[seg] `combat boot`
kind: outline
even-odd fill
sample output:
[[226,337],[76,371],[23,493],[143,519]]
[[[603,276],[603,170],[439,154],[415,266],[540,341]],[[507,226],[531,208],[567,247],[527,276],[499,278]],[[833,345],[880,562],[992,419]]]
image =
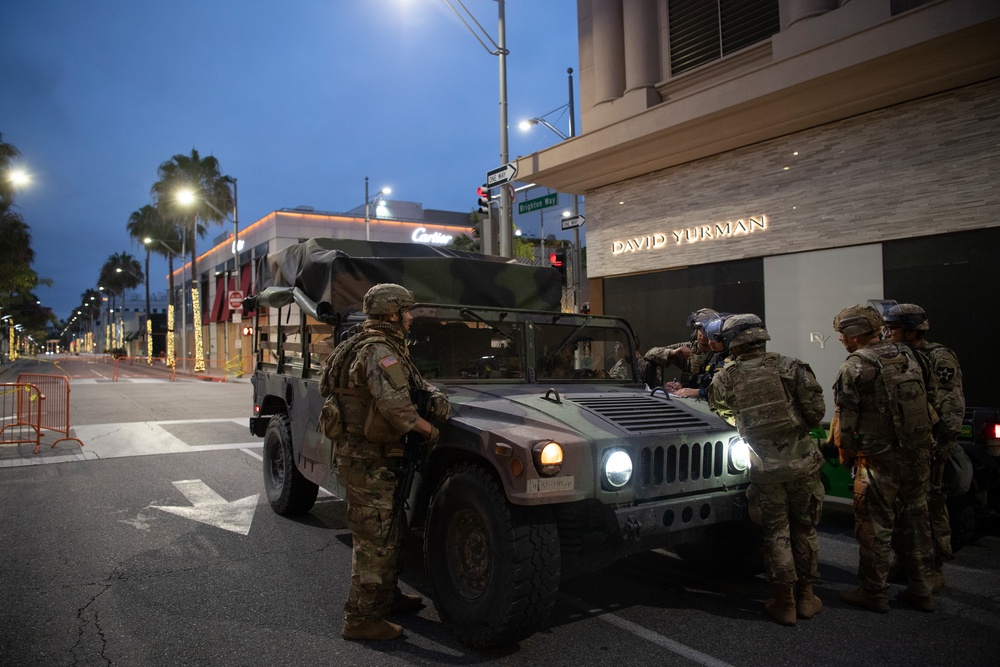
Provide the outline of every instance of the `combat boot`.
[[344,625],[342,629],[342,637],[346,640],[362,640],[383,641],[396,639],[401,636],[403,631],[402,627],[393,623],[380,619],[362,621],[360,624],[350,626]]
[[798,617],[809,620],[823,609],[823,603],[813,592],[813,587],[812,582],[800,579],[796,583],[795,587],[796,609]]
[[391,614],[412,612],[418,610],[424,606],[423,598],[419,595],[411,595],[403,593],[399,588],[396,588],[389,612]]
[[870,593],[859,587],[859,588],[852,590],[840,592],[839,597],[843,602],[878,613],[887,613],[889,609],[888,599]]
[[943,567],[942,569],[936,570],[934,574],[932,586],[932,593],[936,594],[940,592],[945,586],[943,571]]
[[792,626],[796,624],[796,604],[794,596],[795,592],[792,585],[774,584],[774,598],[766,601],[764,606],[764,610],[766,614],[782,625],[788,626]]
[[898,593],[897,597],[920,611],[928,613],[934,612],[935,608],[935,604],[933,600],[930,596],[920,596],[911,591],[908,587]]

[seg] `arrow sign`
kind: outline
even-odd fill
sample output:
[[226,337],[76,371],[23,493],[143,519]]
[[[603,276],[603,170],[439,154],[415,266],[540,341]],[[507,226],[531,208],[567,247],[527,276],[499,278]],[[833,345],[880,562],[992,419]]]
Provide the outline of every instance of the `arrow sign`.
[[564,230],[581,227],[585,222],[585,216],[580,215],[570,217],[561,219],[561,228]]
[[490,188],[507,183],[513,180],[517,173],[517,162],[512,162],[493,170],[487,172],[487,184]]
[[200,480],[184,480],[172,482],[174,486],[192,503],[193,507],[181,506],[162,506],[152,505],[153,508],[246,536],[250,530],[259,494],[240,499],[230,503]]

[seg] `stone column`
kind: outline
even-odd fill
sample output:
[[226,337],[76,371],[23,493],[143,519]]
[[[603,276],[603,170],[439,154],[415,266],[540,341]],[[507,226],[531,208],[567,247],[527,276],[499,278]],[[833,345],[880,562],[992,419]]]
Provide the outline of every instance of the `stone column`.
[[658,39],[658,17],[657,4],[648,0],[623,0],[624,65],[625,69],[625,91],[654,87],[660,79]]
[[620,98],[625,91],[625,53],[622,0],[592,0],[593,51],[594,57],[594,103],[598,104]]
[[785,30],[798,21],[825,13],[838,8],[841,4],[841,0],[779,0],[779,6],[781,30]]

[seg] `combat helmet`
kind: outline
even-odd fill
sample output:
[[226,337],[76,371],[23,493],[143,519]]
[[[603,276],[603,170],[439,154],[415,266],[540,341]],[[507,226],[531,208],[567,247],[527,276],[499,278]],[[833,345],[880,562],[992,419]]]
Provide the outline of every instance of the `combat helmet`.
[[750,313],[728,316],[722,325],[721,334],[722,341],[730,348],[737,346],[742,346],[769,341],[770,337],[761,319],[757,315]]
[[374,286],[367,291],[363,299],[363,312],[368,315],[385,315],[394,314],[402,310],[412,307],[414,303],[414,296],[412,292],[397,284],[391,283],[382,283]]
[[835,330],[849,337],[880,331],[883,324],[882,316],[875,308],[869,305],[858,304],[844,309],[833,319],[833,326]]
[[885,314],[884,319],[886,325],[896,324],[906,330],[919,331],[925,331],[929,330],[929,323],[926,311],[918,305],[906,303],[891,306]]
[[694,329],[701,329],[708,320],[719,317],[719,313],[713,309],[707,308],[702,308],[690,313],[686,321],[686,327]]
[[702,330],[707,338],[712,341],[719,342],[723,342],[722,331],[724,324],[732,315],[728,313],[722,313],[710,318],[703,323]]

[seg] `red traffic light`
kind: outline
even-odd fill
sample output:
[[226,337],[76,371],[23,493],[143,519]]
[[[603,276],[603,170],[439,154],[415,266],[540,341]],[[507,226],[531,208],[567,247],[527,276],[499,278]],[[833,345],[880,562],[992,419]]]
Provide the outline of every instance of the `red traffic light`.
[[564,263],[563,260],[563,253],[556,251],[552,251],[550,254],[550,264],[554,267],[562,267]]

